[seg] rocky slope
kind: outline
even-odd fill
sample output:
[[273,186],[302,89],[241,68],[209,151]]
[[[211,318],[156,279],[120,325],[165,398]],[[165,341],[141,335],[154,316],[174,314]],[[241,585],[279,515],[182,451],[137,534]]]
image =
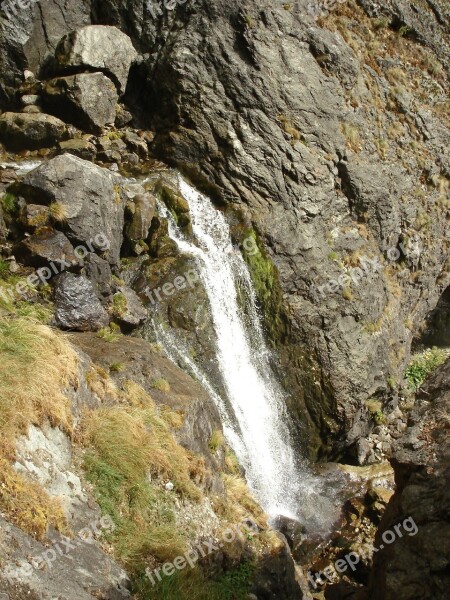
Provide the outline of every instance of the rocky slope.
[[[127,480],[126,463],[108,463],[83,417],[85,411],[124,410],[129,427],[146,428],[140,405],[151,397],[153,417],[177,449],[185,491],[176,485],[167,507],[191,546],[208,533],[218,536],[240,506],[261,518],[223,441],[217,409],[200,385],[160,354],[152,324],[162,321],[221,392],[221,382],[205,291],[198,280],[178,294],[165,293],[154,308],[151,293],[192,272],[193,264],[175,249],[157,205],[163,203],[189,235],[189,209],[177,186],[174,166],[210,195],[229,220],[234,241],[249,265],[273,355],[273,365],[288,395],[289,408],[299,435],[299,450],[310,458],[373,465],[392,457],[396,472],[397,494],[367,466],[348,475],[350,500],[328,545],[282,526],[297,562],[317,573],[343,550],[355,552],[408,512],[410,494],[418,500],[416,521],[424,527],[420,536],[402,539],[377,557],[371,577],[372,554],[352,579],[326,587],[325,596],[392,598],[403,579],[404,598],[425,597],[430,589],[440,598],[445,566],[432,542],[435,521],[443,533],[443,492],[437,474],[445,480],[443,447],[433,455],[433,437],[447,426],[436,417],[434,398],[448,380],[448,367],[415,399],[404,379],[413,341],[429,326],[421,340],[445,346],[449,276],[448,247],[448,12],[443,1],[338,2],[329,10],[307,3],[200,0],[155,9],[143,0],[40,1],[3,17],[0,41],[0,193],[0,298],[4,333],[31,314],[67,332],[81,362],[77,383],[58,382],[71,405],[69,429],[47,408],[21,426],[0,453],[10,470],[4,484],[10,494],[17,472],[48,494],[65,498],[65,526],[78,531],[100,516],[106,501],[116,503],[135,488],[100,488],[99,472],[83,468],[84,453],[96,449],[96,459]],[[62,523],[45,516],[48,531],[40,536],[22,526],[23,509],[2,498],[0,576],[10,597],[122,597],[131,593],[182,594],[204,580],[183,582],[184,587],[142,591],[143,565],[160,566],[168,556],[151,544],[128,548],[111,535],[79,547],[75,562],[62,556],[55,570],[29,570],[25,558],[61,541]],[[285,541],[260,522],[264,541],[240,537],[234,546],[201,563],[205,573],[232,594],[257,594],[257,598],[306,597],[315,592],[293,563]],[[422,587],[404,568],[423,542],[431,556],[417,567],[432,582]],[[160,467],[153,492],[159,500],[172,493],[170,471]],[[127,502],[119,505],[134,525],[146,519]],[[435,508],[419,509],[428,486],[436,499]],[[140,388],[138,402],[129,392],[130,382]],[[204,529],[186,527],[190,521],[206,523]],[[93,574],[110,572],[102,581]]]

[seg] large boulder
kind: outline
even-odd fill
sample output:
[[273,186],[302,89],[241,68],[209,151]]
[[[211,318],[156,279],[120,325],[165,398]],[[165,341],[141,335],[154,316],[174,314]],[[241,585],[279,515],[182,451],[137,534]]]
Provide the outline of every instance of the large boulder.
[[31,150],[45,148],[53,146],[60,141],[67,139],[69,136],[66,124],[58,118],[47,114],[37,113],[17,113],[7,112],[0,117],[0,140],[9,150],[19,151],[24,149]]
[[29,201],[35,200],[42,204],[56,203],[60,204],[65,216],[65,227],[69,238],[84,245],[88,251],[96,250],[103,253],[105,258],[112,264],[118,263],[122,240],[124,220],[124,208],[119,192],[108,171],[70,154],[64,154],[53,159],[27,174],[18,186],[19,191]]
[[101,73],[85,73],[66,77],[58,77],[47,82],[44,88],[44,103],[48,111],[88,132],[100,132],[105,125],[114,123],[116,115],[116,107],[118,96],[115,86],[110,79]]
[[80,331],[97,331],[106,326],[109,322],[109,318],[108,314],[101,304],[90,281],[83,276],[79,276],[69,273],[65,273],[59,277],[55,291],[55,324],[60,328],[65,330]]
[[56,50],[55,55],[60,66],[67,68],[78,67],[101,70],[114,80],[120,93],[124,93],[127,83],[128,75],[131,64],[138,56],[129,37],[115,27],[96,25],[81,28],[63,37]]

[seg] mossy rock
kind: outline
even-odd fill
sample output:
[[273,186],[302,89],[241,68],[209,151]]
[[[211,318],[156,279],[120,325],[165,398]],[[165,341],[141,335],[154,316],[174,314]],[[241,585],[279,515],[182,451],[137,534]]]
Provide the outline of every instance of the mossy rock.
[[185,198],[181,194],[175,185],[161,178],[155,185],[155,193],[165,204],[171,213],[178,225],[183,228],[189,226],[191,222],[189,209],[189,205]]

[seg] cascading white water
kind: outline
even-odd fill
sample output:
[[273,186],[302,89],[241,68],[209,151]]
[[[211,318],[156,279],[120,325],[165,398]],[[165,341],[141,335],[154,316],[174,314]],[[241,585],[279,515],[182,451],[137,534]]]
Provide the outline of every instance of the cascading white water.
[[[198,192],[180,177],[180,191],[189,204],[194,240],[185,237],[166,209],[160,207],[169,222],[169,233],[181,252],[194,258],[200,278],[207,294],[216,337],[217,358],[227,396],[225,400],[218,395],[191,358],[182,350],[170,331],[162,327],[158,328],[158,336],[172,358],[181,354],[185,363],[205,386],[216,402],[221,413],[226,436],[245,471],[247,480],[262,506],[270,516],[284,515],[307,522],[317,531],[326,521],[335,519],[332,503],[326,501],[320,489],[321,481],[309,472],[296,455],[284,403],[283,393],[272,372],[269,359],[270,355],[264,339],[256,306],[256,299],[249,272],[241,254],[233,249],[228,225],[222,213],[216,210],[208,198]],[[241,289],[244,288],[248,303],[245,314],[239,306],[237,280]]]

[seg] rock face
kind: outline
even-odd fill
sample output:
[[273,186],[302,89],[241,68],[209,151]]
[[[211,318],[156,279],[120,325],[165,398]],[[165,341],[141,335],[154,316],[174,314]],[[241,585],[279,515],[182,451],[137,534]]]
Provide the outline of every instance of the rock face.
[[[446,260],[449,237],[445,219],[449,202],[439,183],[449,170],[444,148],[448,145],[448,131],[439,118],[445,69],[436,78],[436,94],[430,92],[426,64],[436,59],[431,48],[420,49],[410,38],[399,42],[394,16],[408,12],[408,27],[421,28],[422,13],[444,39],[444,30],[439,15],[415,2],[416,16],[401,2],[389,3],[386,30],[379,35],[379,23],[358,6],[337,5],[320,25],[306,15],[306,1],[287,6],[246,1],[242,4],[206,0],[174,17],[180,29],[149,63],[148,96],[143,105],[152,107],[151,123],[156,130],[154,151],[182,168],[216,200],[240,209],[250,220],[276,269],[278,283],[266,278],[259,288],[268,331],[275,331],[273,342],[279,352],[279,373],[291,395],[290,410],[307,426],[309,454],[339,456],[370,430],[370,421],[363,402],[372,396],[384,398],[391,392],[388,382],[401,380],[415,328],[423,319],[450,281]],[[407,93],[414,79],[430,103],[426,110]],[[412,71],[406,66],[420,53],[423,62]],[[346,32],[358,28],[357,43],[352,42]],[[253,274],[261,283],[261,272]],[[374,48],[380,37],[381,49]]]
[[393,459],[397,488],[380,525],[375,545],[383,543],[382,533],[407,518],[412,518],[408,534],[387,546],[376,555],[369,594],[370,600],[415,600],[419,598],[432,598],[436,600],[447,598],[450,581],[449,559],[450,553],[450,526],[447,509],[450,502],[449,482],[450,476],[449,461],[450,453],[448,437],[449,427],[448,417],[450,406],[450,361],[446,362],[434,375],[419,395],[409,419],[409,426],[403,437],[398,440]]
[[10,113],[5,113],[0,118],[0,139],[6,147],[16,151],[24,149],[37,149],[50,147],[63,140],[67,139],[68,135],[66,123],[57,118],[48,114]]
[[19,186],[21,192],[29,201],[34,198],[42,203],[58,203],[63,208],[68,237],[86,246],[86,253],[95,250],[104,253],[106,259],[113,264],[117,263],[123,238],[124,207],[119,194],[108,171],[70,154],[64,154],[53,159],[27,174]]
[[116,116],[116,107],[118,96],[114,84],[103,73],[84,73],[72,76],[55,78],[45,84],[43,97],[45,106],[48,111],[88,132],[99,132],[105,125],[114,123]]
[[97,331],[109,323],[109,317],[96,295],[93,287],[90,281],[83,276],[78,276],[66,273],[59,277],[55,290],[55,319],[56,325],[62,329],[77,331]]
[[88,26],[77,30],[64,37],[59,43],[55,54],[59,65],[68,68],[79,67],[102,70],[115,81],[120,93],[124,93],[126,87],[130,66],[137,57],[137,53],[129,37],[117,28],[99,25],[97,26]]

